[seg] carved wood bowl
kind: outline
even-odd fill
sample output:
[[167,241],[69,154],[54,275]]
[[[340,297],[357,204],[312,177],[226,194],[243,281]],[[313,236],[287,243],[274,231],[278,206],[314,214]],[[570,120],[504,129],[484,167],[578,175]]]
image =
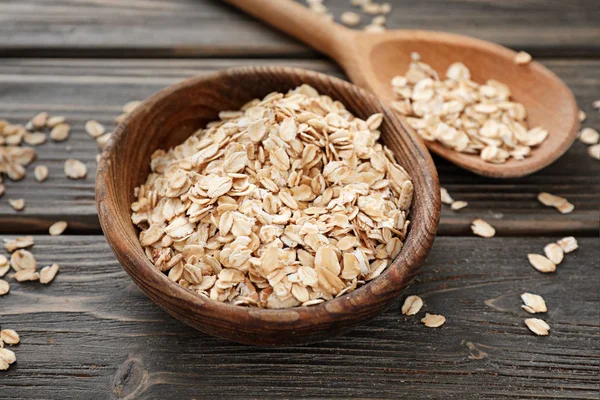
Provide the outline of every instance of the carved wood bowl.
[[[392,304],[406,286],[412,281],[431,248],[439,219],[440,206],[438,177],[433,163],[426,149],[408,126],[374,96],[347,82],[319,73],[298,69],[279,67],[246,67],[227,70],[210,75],[192,78],[164,89],[146,100],[119,125],[101,159],[96,180],[96,198],[101,225],[108,242],[120,262],[136,284],[155,303],[179,320],[203,332],[238,342],[257,345],[286,345],[313,342],[333,337],[371,319]],[[415,187],[414,198],[410,214],[411,226],[403,248],[397,258],[378,278],[350,293],[314,306],[277,310],[243,307],[217,302],[193,293],[171,281],[148,260],[138,240],[138,232],[131,220],[130,206],[134,198],[134,188],[144,182],[149,172],[150,155],[158,148],[166,149],[182,142],[194,132],[217,118],[220,110],[236,110],[249,100],[263,97],[273,91],[285,92],[304,83],[313,86],[320,92],[344,103],[351,112],[362,118],[382,111],[385,117],[381,128],[383,141],[395,154],[400,164],[408,170]]]

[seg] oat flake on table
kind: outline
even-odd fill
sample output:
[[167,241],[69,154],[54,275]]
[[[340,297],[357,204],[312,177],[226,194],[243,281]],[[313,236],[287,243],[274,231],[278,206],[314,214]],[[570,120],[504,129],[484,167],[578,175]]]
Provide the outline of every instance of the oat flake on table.
[[286,94],[272,93],[264,98],[251,101],[239,111],[220,112],[220,121],[212,122],[174,149],[155,151],[151,160],[152,171],[145,184],[136,189],[132,221],[141,228],[140,240],[149,259],[172,280],[194,292],[221,302],[271,308],[282,308],[320,303],[353,290],[381,274],[400,251],[409,227],[408,215],[414,188],[406,171],[398,164],[390,150],[378,143],[383,115],[376,114],[364,120],[355,117],[340,103],[318,93],[311,86],[303,85]]
[[3,239],[5,249],[10,253],[14,252],[15,250],[30,247],[34,245],[34,240],[32,236],[25,236],[21,237],[17,237],[13,239]]
[[544,320],[536,318],[530,318],[525,320],[525,323],[530,330],[534,333],[539,336],[545,336],[549,335],[550,327]]
[[87,168],[84,163],[78,160],[74,159],[67,159],[64,164],[64,171],[66,176],[71,179],[84,179],[87,174]]
[[564,252],[562,248],[556,243],[549,243],[551,244],[547,244],[544,248],[544,253],[547,258],[553,263],[556,265],[560,264],[562,261],[564,256]]
[[401,310],[404,315],[411,316],[417,314],[423,306],[423,302],[421,298],[415,295],[411,295],[406,298],[401,309]]
[[10,287],[9,283],[2,279],[0,279],[0,296],[2,296],[6,294],[10,291]]
[[18,272],[24,270],[31,270],[35,271],[37,264],[36,260],[32,253],[27,250],[20,249],[11,254],[10,264],[14,270],[14,271]]
[[426,313],[425,317],[421,319],[421,321],[426,327],[435,328],[442,326],[446,321],[445,317],[441,315],[433,314]]
[[476,235],[486,238],[494,237],[496,232],[494,228],[489,223],[482,219],[476,219],[472,221],[471,226],[472,232]]
[[11,345],[15,345],[19,343],[20,342],[20,338],[17,332],[11,329],[4,329],[0,331],[0,340],[6,344]]
[[47,266],[42,268],[39,273],[39,277],[40,283],[45,284],[47,284],[53,281],[59,271],[59,267],[60,268],[58,264],[52,264],[51,266]]
[[538,254],[528,254],[528,258],[530,263],[534,268],[540,272],[544,273],[548,273],[556,271],[556,265],[546,257]]
[[565,237],[556,242],[561,247],[565,254],[566,253],[570,253],[574,251],[578,248],[578,244],[576,239],[572,236],[568,236],[570,237]]
[[524,304],[522,308],[529,313],[533,314],[538,313],[543,313],[547,312],[547,307],[545,301],[541,296],[529,293],[524,293],[520,295]]
[[68,225],[66,221],[58,221],[50,226],[49,229],[49,234],[52,236],[56,236],[60,235],[67,229]]
[[34,172],[35,179],[39,182],[42,182],[46,180],[48,176],[49,172],[48,167],[43,165],[39,165],[35,167]]

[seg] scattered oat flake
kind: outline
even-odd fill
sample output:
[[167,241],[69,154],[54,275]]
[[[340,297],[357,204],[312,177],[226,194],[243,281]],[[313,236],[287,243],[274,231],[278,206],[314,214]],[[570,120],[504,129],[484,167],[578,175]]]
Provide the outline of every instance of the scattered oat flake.
[[590,145],[592,145],[598,143],[600,139],[600,133],[596,130],[592,128],[588,127],[583,129],[582,129],[579,136],[579,140],[584,143]]
[[540,272],[544,273],[548,273],[556,271],[556,265],[551,261],[543,255],[535,254],[528,254],[528,258],[530,263],[534,268]]
[[377,14],[381,13],[381,5],[377,3],[369,2],[367,2],[361,6],[364,13],[369,14]]
[[123,113],[121,114],[115,118],[115,122],[118,124],[122,123],[127,117],[129,115],[125,113]]
[[107,145],[112,135],[112,132],[108,132],[110,133],[106,133],[96,138],[97,143],[100,148],[100,149],[104,149]]
[[25,207],[25,200],[23,199],[9,199],[8,201],[10,205],[14,210],[18,211],[22,211]]
[[365,26],[364,31],[370,33],[380,33],[385,31],[386,30],[384,26],[374,24],[370,24]]
[[10,267],[9,261],[8,260],[4,255],[0,255],[0,278],[1,278],[9,271]]
[[88,120],[85,125],[85,129],[88,134],[94,138],[98,138],[99,137],[105,133],[105,129],[104,125],[103,125],[98,122],[94,120]]
[[71,179],[82,179],[86,177],[87,173],[87,168],[84,163],[78,160],[74,159],[69,159],[65,161],[64,167],[64,171],[67,177]]
[[0,340],[4,342],[5,344],[14,345],[18,344],[20,342],[20,338],[16,331],[15,331],[11,329],[4,329],[0,331]]
[[348,26],[355,26],[359,24],[361,19],[359,14],[358,14],[354,12],[345,12],[341,15],[340,19],[342,23]]
[[600,144],[596,144],[591,146],[588,148],[588,154],[593,158],[597,160],[600,160]]
[[426,313],[425,317],[421,319],[421,321],[426,327],[435,328],[442,326],[446,321],[446,319],[444,316],[440,315]]
[[581,111],[580,109],[578,114],[579,120],[580,122],[584,122],[585,121],[587,117],[586,113],[582,110]]
[[577,249],[578,245],[577,240],[572,236],[568,236],[570,237],[565,237],[556,242],[561,247],[564,252],[565,253],[569,253]]
[[544,252],[547,258],[551,261],[556,265],[560,264],[562,261],[564,256],[564,252],[562,248],[556,243],[550,243],[544,247]]
[[16,360],[16,357],[14,352],[8,349],[4,348],[0,348],[0,360],[2,360],[9,364],[13,364]]
[[32,236],[25,236],[23,237],[18,237],[14,239],[3,239],[6,250],[11,253],[18,249],[26,248],[34,245],[34,240]]
[[10,291],[10,285],[4,280],[0,279],[0,296],[2,296],[6,294]]
[[386,21],[386,17],[382,15],[380,15],[373,18],[371,23],[375,25],[379,25],[381,26],[385,25]]
[[471,228],[474,234],[486,238],[490,238],[495,236],[495,229],[488,223],[482,219],[475,219],[471,224]]
[[562,214],[567,214],[572,212],[575,208],[575,206],[567,201],[568,202],[563,203],[556,207],[557,210]]
[[31,119],[31,123],[33,127],[34,128],[39,130],[45,127],[49,116],[47,112],[41,112],[35,116]]
[[401,310],[403,314],[409,316],[417,314],[423,306],[423,302],[421,298],[415,295],[411,295],[406,298],[402,306]]
[[595,108],[600,110],[600,100],[595,100],[594,102],[593,100],[592,106]]
[[445,188],[441,187],[440,189],[441,193],[441,199],[442,203],[449,205],[451,205],[454,201]]
[[127,114],[132,112],[134,110],[141,104],[141,101],[137,100],[133,100],[128,102],[123,106],[122,111]]
[[66,120],[67,119],[63,116],[54,116],[47,119],[46,126],[51,129],[60,124],[64,123]]
[[545,336],[549,335],[550,327],[544,320],[536,318],[530,318],[525,320],[525,323],[528,328],[534,333],[539,336]]
[[47,284],[53,281],[57,274],[59,270],[59,265],[57,264],[53,264],[50,266],[43,267],[40,271],[39,276],[40,283],[45,284]]
[[52,128],[52,129],[50,133],[50,138],[55,141],[60,142],[64,141],[69,137],[70,129],[71,129],[69,125],[65,123],[61,123]]
[[30,270],[35,271],[37,264],[35,258],[32,253],[28,251],[23,249],[19,249],[13,253],[10,260],[10,264],[15,271],[19,272],[23,270]]
[[515,56],[514,60],[516,64],[522,65],[529,64],[532,60],[532,59],[531,55],[526,52],[522,51],[519,51]]
[[23,141],[27,144],[31,146],[35,146],[40,145],[46,142],[47,138],[45,133],[39,132],[29,133],[28,131],[23,137]]
[[66,221],[58,221],[50,226],[49,229],[49,234],[52,236],[57,236],[62,234],[66,229],[68,225]]
[[547,206],[554,207],[560,212],[564,214],[573,211],[574,207],[566,198],[560,197],[546,192],[542,192],[538,194],[538,199],[543,205]]
[[13,278],[19,282],[33,281],[37,281],[40,277],[38,272],[33,270],[24,269],[19,271],[14,274],[13,273]]
[[541,296],[529,293],[524,293],[520,295],[524,305],[521,306],[524,310],[532,314],[539,313],[543,313],[547,312],[547,307],[545,301]]
[[39,182],[42,182],[46,180],[48,176],[49,172],[48,167],[44,165],[39,165],[35,167],[34,172],[35,179]]
[[454,201],[451,205],[451,209],[455,211],[457,211],[464,208],[468,206],[468,203],[465,201]]

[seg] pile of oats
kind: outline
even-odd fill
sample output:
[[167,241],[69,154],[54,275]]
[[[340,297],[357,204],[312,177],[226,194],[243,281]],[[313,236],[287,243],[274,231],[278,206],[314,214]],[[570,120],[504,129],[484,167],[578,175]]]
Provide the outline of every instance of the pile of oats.
[[[14,125],[5,120],[0,120],[0,197],[5,193],[5,187],[3,181],[3,175],[14,181],[22,180],[25,176],[26,168],[36,157],[36,150],[30,147],[19,147],[25,137],[31,135],[36,135],[36,133],[31,133],[23,125]],[[45,141],[45,134],[37,132],[43,136],[42,144]]]
[[530,155],[531,148],[539,145],[547,138],[548,132],[538,126],[529,130],[526,122],[527,112],[523,105],[511,100],[511,92],[507,85],[495,80],[489,80],[482,85],[472,81],[470,71],[464,64],[455,61],[446,72],[446,80],[441,80],[434,69],[421,61],[418,53],[413,53],[409,68],[405,76],[395,76],[391,82],[396,98],[392,107],[405,117],[407,121],[424,140],[437,141],[447,147],[460,152],[478,154],[484,161],[492,163],[505,163],[510,157],[520,161]]
[[280,308],[317,304],[348,292],[380,275],[401,250],[409,225],[407,218],[413,195],[413,185],[408,174],[396,161],[391,151],[378,142],[383,115],[375,113],[365,121],[354,116],[339,102],[320,94],[311,86],[303,85],[285,94],[272,92],[262,100],[255,99],[237,111],[220,112],[220,121],[212,122],[175,148],[155,151],[151,159],[151,172],[146,182],[135,190],[136,201],[132,204],[132,221],[142,229],[139,238],[148,258],[172,280],[194,292],[222,302],[268,308]]
[[[10,259],[0,254],[0,296],[8,294],[10,290],[10,284],[4,279],[11,268],[15,271],[10,277],[19,282],[38,281],[43,284],[47,284],[53,281],[59,270],[59,264],[54,264],[44,267],[39,271],[37,271],[38,264],[33,254],[27,249],[35,245],[33,236],[25,236],[12,239],[3,239],[5,249],[11,254]],[[58,235],[63,224],[66,230],[66,222],[59,222],[50,228],[51,234]]]
[[[0,197],[4,194],[5,188],[3,181],[3,175],[14,181],[18,181],[24,178],[26,173],[26,167],[35,160],[37,153],[33,147],[21,147],[21,144],[32,146],[38,146],[47,142],[47,135],[55,142],[61,142],[67,140],[71,131],[71,127],[64,116],[50,116],[45,112],[41,112],[24,125],[12,124],[5,120],[0,120]],[[81,179],[86,177],[87,169],[84,164],[77,160],[68,160],[65,164],[65,174],[72,179]],[[39,182],[45,181],[49,175],[48,167],[44,165],[37,165],[34,171],[35,179]],[[24,199],[9,199],[8,202],[15,211],[22,211],[26,205]]]

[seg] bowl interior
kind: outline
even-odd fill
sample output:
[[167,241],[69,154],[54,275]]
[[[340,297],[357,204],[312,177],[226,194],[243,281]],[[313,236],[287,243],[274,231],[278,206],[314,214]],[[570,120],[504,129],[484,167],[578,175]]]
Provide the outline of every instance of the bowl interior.
[[[373,316],[392,302],[403,288],[412,280],[431,247],[439,216],[439,183],[431,158],[419,140],[408,134],[402,122],[373,96],[344,81],[314,72],[282,67],[249,67],[223,71],[213,75],[193,78],[163,90],[145,101],[117,129],[100,163],[97,181],[97,198],[100,221],[108,241],[119,260],[135,282],[151,299],[177,318],[205,332],[240,342],[256,344],[286,344],[308,342],[332,336]],[[263,97],[273,91],[285,92],[304,83],[310,84],[321,93],[343,102],[350,111],[363,119],[379,111],[385,114],[381,139],[394,153],[412,177],[415,188],[414,200],[410,215],[411,228],[403,249],[397,258],[379,278],[351,293],[316,306],[277,310],[254,309],[219,303],[192,293],[172,282],[147,259],[138,240],[138,234],[130,218],[130,204],[134,200],[133,189],[144,181],[149,171],[150,155],[158,148],[166,149],[181,142],[198,129],[217,118],[221,110],[236,110],[251,99]]]

